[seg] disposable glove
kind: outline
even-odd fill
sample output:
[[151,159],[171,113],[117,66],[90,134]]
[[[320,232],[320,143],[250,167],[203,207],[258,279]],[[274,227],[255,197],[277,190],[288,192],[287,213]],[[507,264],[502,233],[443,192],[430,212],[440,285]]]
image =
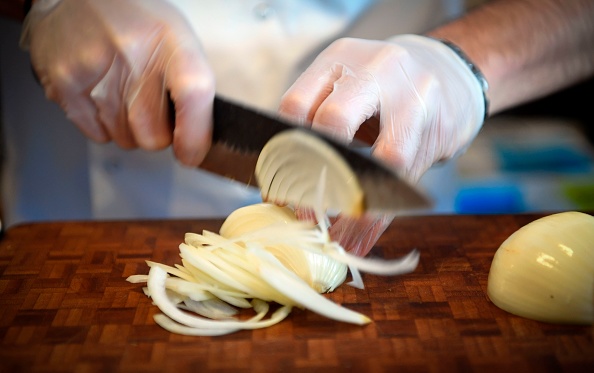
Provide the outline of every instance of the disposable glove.
[[366,214],[361,217],[356,219],[345,216],[339,216],[329,229],[329,233],[332,240],[340,243],[343,248],[352,254],[360,256],[366,256],[376,243],[381,236],[390,225],[394,219],[394,215],[382,215]]
[[450,48],[438,41],[418,35],[400,35],[385,41],[376,41],[346,38],[335,42],[322,52],[284,95],[279,108],[281,114],[302,123],[311,123],[314,129],[326,132],[349,143],[362,124],[371,119],[379,119],[379,134],[372,148],[372,154],[389,165],[411,182],[415,183],[430,166],[437,162],[451,158],[460,151],[466,148],[481,128],[485,114],[483,88],[467,64]]
[[[394,217],[393,215],[364,214],[362,217],[354,218],[342,215],[333,218],[328,232],[332,241],[338,242],[344,249],[350,253],[361,257],[366,256],[386,229],[391,223]],[[297,207],[295,212],[298,219],[302,221],[306,221],[317,222],[315,212],[309,208]]]
[[[202,52],[199,41],[190,26],[179,12],[165,0],[37,0],[25,21],[21,44],[30,50],[32,65],[49,99],[57,102],[66,113],[68,118],[78,126],[86,136],[98,142],[113,141],[123,148],[161,149],[173,143],[175,154],[182,163],[194,166],[201,162],[210,145],[211,137],[212,105],[215,87],[213,74]],[[175,105],[175,127],[171,116],[170,101]]]
[[[386,163],[411,183],[415,183],[434,163],[451,158],[466,148],[481,128],[486,110],[483,88],[466,62],[450,48],[438,41],[417,35],[400,35],[385,41],[375,41],[345,38],[335,42],[323,51],[285,94],[279,109],[281,114],[302,124],[312,123],[313,128],[327,133],[346,142],[351,142],[360,127],[379,120],[379,134],[372,148],[372,154]],[[358,220],[339,216],[330,231],[332,238],[342,243],[346,250],[363,256],[367,254],[394,218],[390,215],[367,214]],[[361,128],[366,134],[374,132]]]

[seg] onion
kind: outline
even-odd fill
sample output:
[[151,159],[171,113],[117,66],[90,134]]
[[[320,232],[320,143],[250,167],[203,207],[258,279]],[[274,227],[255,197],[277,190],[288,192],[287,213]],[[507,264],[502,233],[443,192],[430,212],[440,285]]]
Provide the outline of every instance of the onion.
[[[324,237],[314,235],[309,243],[304,242],[305,231],[314,231],[315,224],[298,221],[293,210],[287,207],[280,207],[273,204],[262,203],[243,207],[233,212],[225,221],[220,230],[221,235],[232,240],[251,242],[258,242],[279,259],[283,265],[294,272],[311,287],[321,293],[331,291],[344,282],[347,274],[347,266],[330,258],[326,255],[321,255],[317,252],[325,241]],[[295,244],[300,241],[314,246],[311,250],[305,249]]]
[[[297,130],[279,134],[271,139],[263,149],[256,167],[256,175],[264,199],[288,206],[282,207],[269,203],[262,203],[240,208],[229,215],[222,225],[219,234],[203,230],[201,234],[188,232],[179,246],[181,263],[172,267],[159,263],[147,262],[150,268],[148,276],[132,275],[127,280],[134,283],[148,282],[145,292],[163,313],[155,316],[155,322],[168,331],[181,334],[211,336],[227,334],[241,330],[267,327],[282,321],[296,307],[307,309],[334,320],[361,325],[371,322],[368,317],[337,304],[321,294],[333,290],[344,282],[350,269],[352,277],[351,285],[363,289],[363,280],[359,271],[384,275],[392,275],[412,272],[418,264],[419,256],[415,250],[402,259],[387,261],[361,258],[346,252],[339,243],[331,241],[328,231],[329,227],[328,208],[344,215],[359,216],[363,210],[363,192],[352,170],[336,151],[319,139]],[[293,208],[301,205],[314,206],[315,222],[299,221]],[[235,311],[234,307],[253,310],[256,314],[247,320],[243,314]],[[267,318],[270,309],[269,301],[281,306]]]
[[[276,135],[268,141],[262,150],[257,162],[255,172],[256,179],[261,189],[263,200],[281,204],[316,206],[323,211],[340,211],[343,215],[360,216],[364,210],[364,194],[357,177],[341,155],[324,141],[301,130],[289,130]],[[319,190],[319,175],[326,169],[326,184],[336,188],[323,188],[324,194],[320,206]]]
[[[362,284],[362,279],[358,278],[358,270],[383,275],[394,275],[413,271],[418,263],[418,253],[414,251],[404,258],[390,261],[360,258],[346,252],[338,243],[330,241],[326,225],[299,221],[290,208],[262,203],[235,210],[225,221],[221,227],[220,234],[203,230],[202,234],[186,233],[184,242],[179,245],[182,264],[173,267],[153,262],[147,262],[150,268],[149,275],[132,275],[127,280],[134,283],[148,282],[147,294],[164,314],[155,316],[155,322],[167,330],[179,334],[211,336],[270,326],[283,320],[294,307],[305,308],[334,320],[362,325],[371,321],[368,317],[339,305],[322,296],[323,292],[331,291],[344,282],[348,266],[353,272],[354,282]],[[242,308],[254,308],[256,315],[244,321],[226,305]],[[265,318],[269,311],[267,301],[282,305],[269,318]],[[189,311],[202,316],[190,316]]]
[[492,302],[500,308],[516,315],[544,322],[580,324],[592,324],[594,320],[594,217],[584,213],[569,211],[546,216],[530,223],[515,232],[501,244],[493,259],[488,278],[488,294]]
[[[149,272],[148,281],[148,287],[151,297],[160,310],[173,321],[183,325],[174,327],[175,324],[167,321],[160,315],[156,320],[159,324],[167,329],[176,330],[179,334],[200,335],[221,335],[243,329],[253,329],[260,328],[272,325],[283,319],[289,312],[283,312],[278,314],[274,317],[266,321],[260,321],[268,311],[268,306],[261,309],[256,316],[246,321],[228,321],[212,320],[189,315],[180,310],[174,303],[170,301],[166,293],[165,282],[167,278],[167,274],[161,267],[152,267]],[[187,331],[187,327],[194,328],[192,332]]]

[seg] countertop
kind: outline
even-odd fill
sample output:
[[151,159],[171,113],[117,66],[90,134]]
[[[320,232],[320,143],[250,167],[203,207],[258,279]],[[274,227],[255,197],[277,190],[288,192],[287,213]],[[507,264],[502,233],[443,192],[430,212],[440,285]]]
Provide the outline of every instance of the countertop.
[[546,324],[512,315],[492,305],[486,294],[488,273],[493,255],[501,243],[518,228],[541,216],[537,214],[514,215],[443,215],[398,217],[380,239],[369,255],[396,259],[415,247],[421,254],[419,266],[412,274],[393,277],[364,275],[366,288],[362,290],[343,285],[327,297],[374,319],[370,325],[358,326],[328,320],[309,311],[294,310],[288,318],[273,327],[216,337],[189,337],[169,333],[155,324],[152,317],[158,310],[142,292],[142,285],[127,283],[128,275],[148,273],[146,259],[172,265],[180,262],[178,246],[186,232],[217,231],[222,220],[173,220],[30,223],[9,228],[0,242],[0,372],[80,372],[291,371],[315,372],[348,371],[364,372],[511,371],[592,371],[594,367],[594,327]]

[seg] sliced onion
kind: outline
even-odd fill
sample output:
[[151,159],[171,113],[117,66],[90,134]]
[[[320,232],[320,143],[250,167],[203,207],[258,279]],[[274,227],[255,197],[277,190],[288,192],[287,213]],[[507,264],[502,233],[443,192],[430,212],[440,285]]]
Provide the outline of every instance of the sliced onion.
[[292,290],[286,293],[293,301],[303,307],[329,318],[340,321],[361,325],[369,323],[371,320],[366,316],[339,305],[333,302],[321,295],[295,276],[290,275],[280,267],[271,265],[268,261],[264,260],[260,264],[259,272],[263,279],[271,286],[275,288],[279,291],[286,291],[287,288]]
[[[355,174],[340,154],[324,141],[301,130],[292,130],[279,133],[269,140],[260,153],[255,171],[255,175],[261,190],[263,200],[282,204],[317,206],[323,211],[332,210],[339,211],[345,215],[360,216],[364,209],[364,194]],[[324,190],[323,205],[318,205],[318,181],[323,169],[326,169],[327,185],[338,186],[334,188],[328,188]]]
[[227,303],[218,299],[211,299],[213,298],[201,301],[197,301],[190,299],[184,300],[185,309],[189,310],[207,318],[218,320],[225,319],[232,319],[238,313],[237,309],[231,306]]
[[[167,296],[165,288],[165,282],[167,278],[167,272],[159,267],[152,267],[149,272],[148,284],[148,288],[154,303],[167,317],[176,322],[191,328],[217,330],[223,334],[243,329],[254,329],[266,327],[276,324],[286,316],[286,314],[273,318],[261,321],[261,319],[265,316],[266,312],[260,312],[252,318],[245,321],[212,320],[200,317],[190,315],[180,310],[175,304],[171,302]],[[205,334],[195,334],[199,336]]]

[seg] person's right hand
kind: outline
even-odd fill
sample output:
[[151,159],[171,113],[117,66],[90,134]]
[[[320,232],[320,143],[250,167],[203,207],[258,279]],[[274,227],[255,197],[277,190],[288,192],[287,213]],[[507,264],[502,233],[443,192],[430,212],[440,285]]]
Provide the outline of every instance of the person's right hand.
[[[49,99],[58,103],[66,113],[68,118],[78,126],[86,136],[98,142],[113,141],[123,148],[139,148],[157,150],[172,144],[177,157],[184,165],[195,166],[201,162],[210,146],[212,119],[212,105],[215,91],[214,76],[201,49],[199,41],[190,26],[179,12],[165,0],[36,0],[25,22],[22,41],[23,46],[29,48],[33,67]],[[175,108],[175,127],[173,127],[169,104],[171,99]]]

